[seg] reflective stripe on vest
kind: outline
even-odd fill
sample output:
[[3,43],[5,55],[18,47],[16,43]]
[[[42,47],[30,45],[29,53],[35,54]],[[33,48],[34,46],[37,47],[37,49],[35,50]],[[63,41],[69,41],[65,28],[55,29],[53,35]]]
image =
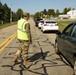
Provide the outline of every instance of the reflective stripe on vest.
[[28,36],[26,32],[25,26],[28,22],[26,20],[22,19],[18,21],[18,26],[17,31],[18,37],[17,35],[18,39],[25,40],[29,40]]
[[23,29],[23,26],[26,21],[24,21],[22,25],[21,29],[19,28],[16,29],[19,30],[23,32],[25,32],[25,30],[21,30]]

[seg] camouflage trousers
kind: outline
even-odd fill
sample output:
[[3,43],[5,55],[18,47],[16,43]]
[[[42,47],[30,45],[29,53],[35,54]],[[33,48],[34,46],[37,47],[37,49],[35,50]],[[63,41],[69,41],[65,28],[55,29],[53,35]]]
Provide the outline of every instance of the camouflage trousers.
[[22,55],[23,60],[27,60],[28,56],[29,43],[29,41],[23,40],[19,40],[20,44],[19,43],[19,47],[16,53],[17,57],[18,56]]

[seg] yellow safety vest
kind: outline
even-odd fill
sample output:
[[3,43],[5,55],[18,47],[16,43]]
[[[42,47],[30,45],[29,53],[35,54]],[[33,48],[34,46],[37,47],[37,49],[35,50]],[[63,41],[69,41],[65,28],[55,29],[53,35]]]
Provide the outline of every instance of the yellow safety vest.
[[23,40],[29,40],[28,36],[26,32],[25,25],[29,22],[23,19],[20,19],[18,22],[17,35],[18,39]]

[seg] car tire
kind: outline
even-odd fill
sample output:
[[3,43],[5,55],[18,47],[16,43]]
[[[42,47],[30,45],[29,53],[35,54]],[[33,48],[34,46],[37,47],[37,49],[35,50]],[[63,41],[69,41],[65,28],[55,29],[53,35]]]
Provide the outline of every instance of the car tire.
[[41,28],[42,33],[44,33],[43,29]]
[[60,55],[58,44],[59,43],[55,42],[55,50],[56,54]]
[[42,32],[45,33],[45,31],[46,30],[42,29]]
[[39,25],[35,24],[36,27]]
[[44,33],[46,32],[42,30],[43,34]]
[[39,24],[38,27],[40,30]]
[[76,61],[75,59],[74,68],[74,75],[76,75]]

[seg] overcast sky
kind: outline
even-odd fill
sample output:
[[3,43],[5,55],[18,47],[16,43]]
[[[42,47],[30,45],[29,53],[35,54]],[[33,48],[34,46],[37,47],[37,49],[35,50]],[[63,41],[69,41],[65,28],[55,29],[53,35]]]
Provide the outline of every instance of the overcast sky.
[[22,10],[26,12],[26,11],[32,14],[34,14],[36,12],[41,11],[45,9],[48,10],[48,9],[52,9],[57,10],[58,8],[61,13],[65,7],[70,8],[68,7],[75,8],[76,10],[76,0],[0,0],[0,1],[3,5],[5,2],[8,6],[9,8],[10,6],[15,13],[17,10],[17,9],[21,8]]

